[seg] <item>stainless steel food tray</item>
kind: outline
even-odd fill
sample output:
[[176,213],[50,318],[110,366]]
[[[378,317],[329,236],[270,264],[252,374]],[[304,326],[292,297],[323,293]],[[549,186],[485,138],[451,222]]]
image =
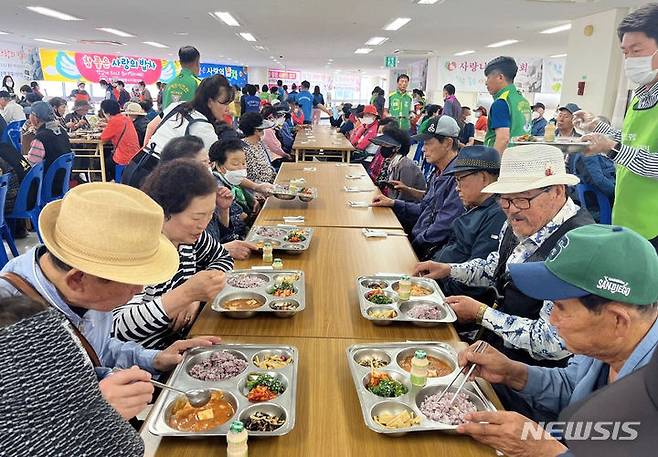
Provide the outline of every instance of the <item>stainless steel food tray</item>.
[[544,137],[535,137],[535,141],[520,140],[517,136],[510,141],[516,146],[532,144],[537,146],[537,144],[554,146],[561,150],[564,153],[571,154],[581,152],[587,147],[592,143],[580,141],[580,137],[556,137],[555,141],[551,142],[544,141]]
[[[179,397],[178,393],[163,390],[156,401],[147,419],[148,430],[155,435],[164,436],[198,437],[203,436],[225,436],[233,420],[244,420],[257,410],[273,414],[285,414],[286,422],[276,430],[269,432],[248,431],[250,436],[281,436],[290,432],[295,426],[297,377],[299,357],[297,348],[293,346],[276,345],[222,344],[210,347],[198,348],[187,351],[183,360],[176,368],[166,384],[183,390],[211,388],[224,391],[226,400],[233,404],[235,413],[233,417],[217,428],[202,432],[183,432],[169,426],[167,422],[173,402]],[[220,381],[203,381],[190,376],[189,371],[192,366],[209,357],[212,352],[228,351],[248,362],[246,369],[236,377]],[[280,378],[287,389],[275,399],[260,403],[251,403],[246,396],[246,377],[252,373],[266,373]],[[264,370],[257,367],[253,361],[255,355],[284,354],[292,356],[292,363],[283,368]]]
[[[226,273],[226,287],[216,296],[211,305],[213,310],[233,318],[248,318],[260,313],[272,314],[277,317],[291,317],[305,309],[305,276],[303,271],[297,270],[233,270]],[[269,288],[276,284],[276,278],[290,275],[299,275],[299,279],[292,283],[297,292],[289,297],[276,297],[268,292]],[[242,298],[253,298],[264,302],[261,306],[252,310],[232,310],[226,309],[221,305],[227,301]],[[251,288],[241,288],[230,285],[231,279],[241,275],[246,275],[260,278],[267,281],[262,286]],[[272,306],[283,301],[292,301],[297,303],[298,307],[293,310],[277,310]]]
[[[435,430],[451,432],[455,430],[456,426],[430,420],[420,411],[420,405],[427,396],[442,392],[459,370],[456,350],[446,343],[438,342],[408,342],[361,344],[353,345],[347,348],[346,352],[353,380],[359,399],[365,423],[372,431],[393,436],[400,436],[409,432],[430,431]],[[451,364],[455,369],[449,374],[442,377],[428,378],[426,386],[419,388],[411,385],[410,374],[399,366],[399,360],[414,354],[416,349],[423,349],[428,355],[440,358]],[[365,384],[372,369],[359,365],[358,361],[374,356],[390,361],[388,365],[375,370],[390,373],[408,388],[408,394],[394,398],[380,397],[367,390]],[[373,417],[384,412],[399,413],[406,410],[420,418],[420,424],[405,429],[391,429],[378,424]],[[480,410],[495,411],[495,407],[485,396],[476,383],[467,382],[463,390]],[[455,390],[459,384],[455,384],[451,390]]]
[[274,189],[271,194],[276,198],[283,200],[292,200],[296,198],[304,202],[309,202],[318,198],[318,192],[317,188],[304,186],[303,188],[307,189],[311,192],[302,193],[301,191],[291,192],[288,185],[276,184]]
[[[245,240],[257,244],[260,246],[266,242],[270,242],[276,251],[286,251],[290,253],[301,252],[307,250],[310,246],[311,240],[314,232],[313,228],[281,224],[283,225],[263,226],[253,226]],[[298,230],[305,232],[306,240],[302,242],[293,243],[286,241],[286,237],[292,232]],[[272,232],[267,235],[266,231]]]
[[[407,301],[400,301],[398,294],[394,289],[395,285],[401,278],[403,274],[379,273],[375,275],[357,277],[356,283],[362,316],[377,325],[389,325],[395,322],[410,322],[418,326],[428,327],[456,321],[457,317],[451,307],[445,303],[445,298],[437,283],[432,279],[412,277],[411,282],[432,291],[431,295],[419,296],[413,296]],[[426,304],[438,308],[440,313],[440,320],[426,320],[411,318],[406,314],[410,309],[420,304]],[[368,282],[380,282],[385,292],[394,302],[389,305],[381,305],[370,302],[366,297],[367,293],[374,289],[367,286]],[[371,317],[368,312],[374,310],[394,310],[397,314],[396,318],[386,319],[380,319]]]

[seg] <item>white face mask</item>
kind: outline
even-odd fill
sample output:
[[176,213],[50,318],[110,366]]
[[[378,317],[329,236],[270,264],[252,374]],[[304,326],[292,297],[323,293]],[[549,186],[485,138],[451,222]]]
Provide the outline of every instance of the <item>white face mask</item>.
[[653,81],[658,74],[658,69],[652,69],[652,61],[658,50],[650,56],[638,57],[629,57],[625,59],[624,64],[625,74],[628,79],[639,86],[645,85]]
[[243,180],[247,178],[247,169],[240,169],[238,170],[232,170],[225,172],[224,176],[229,183],[237,187]]
[[366,125],[369,125],[373,123],[375,121],[375,117],[369,116],[365,116],[362,118],[362,122]]
[[283,117],[279,117],[278,119],[277,117],[275,121],[277,126],[282,126],[284,124],[285,120],[285,118]]
[[532,114],[532,119],[535,120],[540,118],[541,117],[539,112],[535,111],[533,111]]
[[468,123],[473,123],[473,118],[472,116],[468,116],[465,118],[465,122]]
[[476,119],[480,117],[481,117],[482,113],[480,111],[476,111],[478,112],[475,112],[475,117]]

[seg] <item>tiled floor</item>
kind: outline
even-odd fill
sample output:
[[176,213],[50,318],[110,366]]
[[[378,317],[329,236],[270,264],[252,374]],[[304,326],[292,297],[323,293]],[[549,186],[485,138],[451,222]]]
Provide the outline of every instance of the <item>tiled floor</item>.
[[[16,244],[19,254],[23,254],[33,247],[39,244],[39,240],[35,232],[29,232],[28,236],[23,239],[15,240]],[[5,242],[5,250],[10,261],[12,257],[11,252],[7,244]]]

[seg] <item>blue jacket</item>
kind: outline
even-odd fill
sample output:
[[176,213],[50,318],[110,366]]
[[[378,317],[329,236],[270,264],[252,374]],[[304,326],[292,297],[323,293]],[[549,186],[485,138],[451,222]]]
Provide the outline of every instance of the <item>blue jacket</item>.
[[303,111],[304,115],[304,121],[310,123],[312,119],[312,114],[313,102],[314,98],[312,94],[307,90],[303,90],[297,95],[296,100],[301,107]]
[[545,132],[545,127],[547,126],[548,122],[545,118],[541,117],[532,121],[531,134],[533,136],[544,136]]
[[298,92],[295,90],[288,93],[288,95],[287,100],[289,104],[293,104],[292,103],[297,101]]
[[[105,369],[97,369],[97,374],[104,376],[113,368],[129,368],[136,365],[155,374],[159,373],[153,368],[153,361],[159,351],[146,349],[134,342],[123,342],[115,338],[110,337],[113,323],[112,312],[105,312],[89,310],[82,316],[73,311],[63,299],[53,284],[45,277],[38,263],[39,250],[43,246],[37,246],[24,254],[11,260],[3,267],[2,272],[13,272],[21,276],[29,283],[53,306],[59,309],[68,318],[72,325],[78,328],[94,349]],[[20,296],[22,294],[5,281],[0,281],[0,297]]]
[[290,153],[292,149],[294,142],[294,136],[290,127],[289,124],[284,122],[284,123],[278,131],[281,138],[282,147],[285,152]]
[[[528,378],[525,388],[518,393],[534,408],[556,414],[569,405],[585,399],[591,394],[604,366],[604,362],[585,355],[575,355],[566,368],[549,368],[533,366],[528,367]],[[626,361],[618,375],[619,379],[635,371],[648,363],[658,343],[658,320],[657,320]]]
[[444,247],[433,256],[433,260],[442,263],[462,263],[475,258],[486,259],[488,255],[498,249],[499,241],[499,235],[506,218],[504,213],[494,198],[490,196],[482,205],[472,208],[456,218],[453,222],[450,237]]
[[584,156],[580,153],[569,156],[568,171],[578,176],[582,182],[591,185],[604,194],[611,200],[614,198],[616,177],[614,162],[602,155]]
[[453,221],[465,211],[456,189],[456,181],[453,175],[446,175],[445,172],[451,171],[454,167],[455,159],[453,159],[442,174],[435,173],[432,177],[428,189],[421,202],[407,202],[396,199],[393,208],[398,218],[405,227],[413,226],[411,231],[412,237],[412,245],[420,259],[428,259],[433,252],[442,247],[449,238]]
[[248,96],[244,96],[244,99],[246,110],[245,112],[259,112],[260,110],[260,99],[258,96],[246,95]]

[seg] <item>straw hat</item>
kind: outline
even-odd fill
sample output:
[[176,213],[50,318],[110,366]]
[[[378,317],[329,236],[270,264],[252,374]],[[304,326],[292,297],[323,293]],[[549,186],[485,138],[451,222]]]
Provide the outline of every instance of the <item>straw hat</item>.
[[124,106],[124,114],[127,115],[135,115],[140,116],[145,115],[147,114],[138,103],[134,102],[127,102]]
[[54,256],[76,269],[98,277],[123,283],[139,285],[157,284],[172,278],[179,266],[179,258],[177,250],[169,240],[161,233],[164,220],[163,209],[144,193],[130,186],[112,183],[89,183],[77,186],[70,190],[63,199],[49,203],[42,211],[39,218],[39,226],[44,244]]
[[554,146],[538,144],[511,147],[506,149],[502,157],[498,181],[484,188],[482,192],[500,194],[518,193],[555,185],[577,185],[580,181],[578,177],[566,172],[564,157],[562,152]]

